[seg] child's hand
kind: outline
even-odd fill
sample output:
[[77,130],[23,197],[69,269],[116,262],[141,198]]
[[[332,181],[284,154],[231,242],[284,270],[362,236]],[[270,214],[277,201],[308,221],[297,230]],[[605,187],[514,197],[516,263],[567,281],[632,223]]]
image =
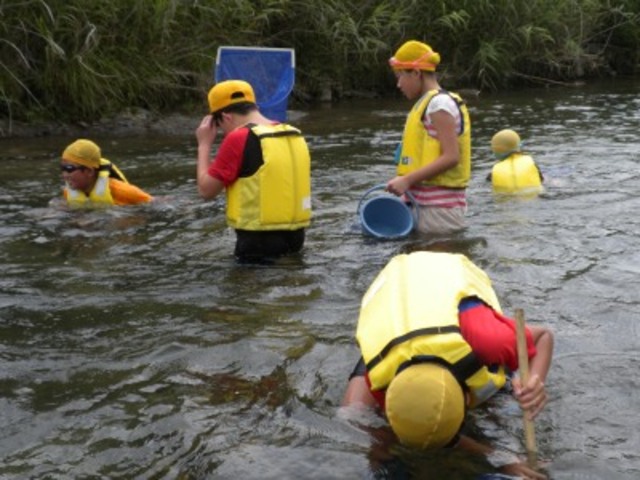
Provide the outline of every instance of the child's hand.
[[410,185],[406,176],[398,176],[388,182],[386,188],[387,191],[397,196],[401,196],[409,189]]
[[531,468],[525,463],[513,463],[504,466],[501,471],[508,475],[513,476],[527,480],[544,480],[548,478],[546,475],[536,471]]
[[514,378],[512,383],[515,397],[518,401],[522,409],[527,412],[527,418],[532,421],[544,407],[548,400],[548,398],[544,384],[540,379],[539,376],[534,374],[530,376],[527,384],[523,386],[519,377]]
[[205,115],[202,120],[195,132],[196,137],[199,145],[202,144],[206,146],[211,146],[215,139],[217,132],[217,128],[213,120],[212,115]]
[[502,472],[508,475],[529,480],[540,480],[547,479],[546,475],[539,472],[510,452],[498,450],[494,450],[487,453],[486,458],[491,465],[497,468]]

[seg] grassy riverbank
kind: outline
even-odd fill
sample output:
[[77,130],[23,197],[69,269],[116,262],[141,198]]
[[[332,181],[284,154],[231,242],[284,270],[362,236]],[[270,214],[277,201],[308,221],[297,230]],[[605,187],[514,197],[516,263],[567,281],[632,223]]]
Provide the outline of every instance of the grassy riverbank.
[[443,84],[480,89],[502,89],[528,83],[563,82],[603,75],[637,75],[640,56],[640,0],[433,0],[429,5],[413,0],[363,0],[352,2],[333,0],[238,0],[233,2],[213,0],[119,0],[88,2],[81,0],[28,0],[14,3],[0,2],[0,117],[25,121],[36,118],[89,121],[132,107],[158,112],[203,108],[206,90],[211,86],[216,50],[219,45],[245,45],[296,48],[297,65],[294,101],[310,102],[329,92],[333,99],[356,95],[384,95],[395,89],[386,61],[401,42],[412,37],[429,43],[442,55]]

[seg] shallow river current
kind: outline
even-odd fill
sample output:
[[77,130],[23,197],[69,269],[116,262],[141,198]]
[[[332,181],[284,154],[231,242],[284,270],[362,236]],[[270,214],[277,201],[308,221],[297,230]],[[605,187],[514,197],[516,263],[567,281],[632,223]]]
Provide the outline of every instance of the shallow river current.
[[[361,295],[393,254],[419,249],[464,253],[490,274],[506,314],[522,307],[529,323],[550,325],[556,334],[555,357],[547,385],[552,400],[536,422],[537,442],[547,475],[555,479],[640,479],[640,358],[639,347],[640,277],[640,100],[637,81],[617,81],[581,87],[538,89],[469,98],[473,132],[473,177],[469,190],[468,229],[462,234],[437,238],[413,235],[402,241],[380,242],[362,235],[355,210],[364,191],[393,176],[393,155],[410,103],[403,99],[348,102],[291,113],[292,122],[305,132],[312,152],[314,220],[302,255],[265,265],[240,265],[233,258],[234,233],[225,226],[223,198],[207,203],[198,198],[195,183],[195,140],[193,135],[93,138],[133,182],[159,198],[154,205],[97,212],[69,212],[50,203],[60,194],[59,154],[74,138],[0,139],[0,478],[310,479],[404,478],[419,479],[474,479],[498,473],[487,461],[458,451],[418,454],[379,446],[384,424],[378,417],[339,409],[347,378],[359,355],[353,338]],[[488,145],[492,134],[505,127],[517,129],[546,177],[546,193],[534,199],[496,199],[485,179],[493,162]],[[521,456],[525,453],[520,409],[512,398],[503,394],[470,416],[469,429],[477,439]]]

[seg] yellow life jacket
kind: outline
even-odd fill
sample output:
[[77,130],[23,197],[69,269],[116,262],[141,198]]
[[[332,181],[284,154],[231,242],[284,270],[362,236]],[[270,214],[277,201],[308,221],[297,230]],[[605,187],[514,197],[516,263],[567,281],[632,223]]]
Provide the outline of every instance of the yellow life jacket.
[[430,361],[445,362],[463,385],[467,385],[471,398],[470,406],[474,407],[491,396],[505,384],[506,376],[502,366],[495,374],[480,364],[460,332],[458,316],[458,304],[466,297],[477,297],[496,311],[501,312],[499,302],[486,273],[476,266],[465,255],[430,252],[415,252],[394,257],[379,274],[363,297],[356,335],[373,390],[386,389],[400,366],[413,361]]
[[116,178],[128,184],[127,179],[117,166],[108,160],[103,158],[100,161],[100,165],[96,181],[88,197],[83,191],[73,189],[68,186],[65,187],[66,193],[67,203],[70,207],[77,208],[87,207],[92,208],[106,207],[114,205],[114,203],[109,186],[109,177]]
[[505,193],[509,194],[518,193],[540,193],[543,189],[539,171],[532,157],[518,152],[510,154],[510,155],[493,166],[491,175],[493,190],[497,193]]
[[462,124],[462,133],[458,133],[458,144],[460,157],[457,165],[452,169],[446,171],[433,178],[421,182],[426,185],[434,185],[452,188],[461,188],[466,187],[470,179],[471,171],[471,149],[470,120],[467,107],[459,95],[441,90],[432,90],[426,93],[414,106],[407,117],[403,135],[401,155],[397,165],[397,175],[405,175],[417,170],[435,161],[441,154],[441,146],[438,139],[430,136],[424,127],[423,118],[429,103],[436,94],[445,94],[451,96],[456,102],[460,111]]
[[275,125],[253,125],[248,127],[259,140],[262,154],[262,161],[258,170],[246,177],[240,177],[227,188],[227,223],[235,229],[259,231],[264,230],[296,230],[309,226],[311,217],[310,156],[306,142],[298,129],[285,124]]

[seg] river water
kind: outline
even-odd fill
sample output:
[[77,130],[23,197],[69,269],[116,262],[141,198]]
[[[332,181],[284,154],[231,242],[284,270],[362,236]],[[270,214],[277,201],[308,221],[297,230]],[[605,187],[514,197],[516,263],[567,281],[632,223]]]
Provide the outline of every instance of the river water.
[[[474,170],[469,192],[469,228],[460,235],[436,238],[413,236],[402,241],[380,242],[361,235],[355,210],[363,192],[393,175],[392,157],[409,103],[403,99],[349,102],[290,113],[307,137],[312,151],[314,219],[303,254],[268,265],[238,265],[232,258],[234,235],[225,225],[223,199],[203,203],[197,196],[195,181],[195,141],[192,135],[98,138],[105,156],[116,162],[133,182],[160,198],[154,205],[97,212],[69,212],[51,203],[61,188],[57,156],[73,137],[0,141],[0,426],[0,478],[309,479],[393,478],[470,479],[497,472],[484,460],[458,451],[417,454],[379,443],[385,428],[378,417],[339,409],[348,375],[359,355],[353,339],[360,298],[376,274],[394,254],[419,249],[464,253],[489,273],[506,313],[522,307],[530,324],[548,324],[556,333],[556,352],[547,385],[552,400],[536,422],[538,448],[548,476],[558,479],[640,479],[640,365],[638,321],[640,302],[640,197],[638,81],[615,81],[587,86],[538,89],[469,98],[473,127]],[[517,129],[547,178],[546,193],[535,199],[497,199],[484,179],[493,162],[489,149],[490,136],[505,127]],[[516,402],[505,394],[471,415],[470,430],[479,440],[523,456],[522,420]]]

